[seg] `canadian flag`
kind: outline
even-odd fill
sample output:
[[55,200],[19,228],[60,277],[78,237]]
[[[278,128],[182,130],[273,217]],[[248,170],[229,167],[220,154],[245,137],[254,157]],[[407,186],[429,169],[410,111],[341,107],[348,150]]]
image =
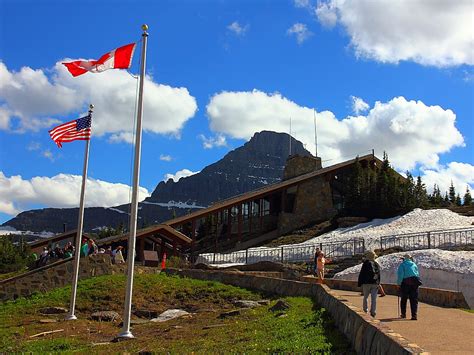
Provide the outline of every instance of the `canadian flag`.
[[98,73],[110,69],[126,69],[130,68],[133,55],[135,49],[136,43],[132,43],[113,50],[105,54],[99,60],[83,61],[80,60],[76,61],[63,63],[74,77],[81,75],[87,72]]

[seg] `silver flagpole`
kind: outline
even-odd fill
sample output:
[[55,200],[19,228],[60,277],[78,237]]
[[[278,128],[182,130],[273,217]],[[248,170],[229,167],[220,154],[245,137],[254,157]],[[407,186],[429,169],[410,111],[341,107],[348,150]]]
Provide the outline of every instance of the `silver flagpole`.
[[[75,304],[76,300],[79,266],[81,246],[83,223],[84,211],[85,189],[87,177],[88,163],[90,139],[86,141],[86,142],[82,181],[81,188],[80,203],[78,221],[76,239],[75,243],[74,264],[71,298],[70,303],[70,308],[69,313],[66,317],[66,320],[76,320],[77,318],[75,314]],[[93,116],[92,115],[93,110],[94,106],[90,103],[89,110],[89,115]]]
[[313,109],[314,124],[315,138],[315,157],[318,157],[317,146],[317,124],[315,112],[315,109]]
[[117,337],[121,338],[135,338],[130,330],[131,306],[132,300],[133,284],[135,247],[137,224],[138,200],[139,177],[141,150],[142,126],[143,98],[143,92],[145,73],[146,61],[147,33],[148,25],[142,25],[143,34],[142,35],[142,46],[141,61],[140,78],[138,104],[135,148],[134,165],[134,170],[131,207],[130,224],[130,229],[128,241],[127,266],[128,271],[127,278],[127,287],[126,291],[122,330]]

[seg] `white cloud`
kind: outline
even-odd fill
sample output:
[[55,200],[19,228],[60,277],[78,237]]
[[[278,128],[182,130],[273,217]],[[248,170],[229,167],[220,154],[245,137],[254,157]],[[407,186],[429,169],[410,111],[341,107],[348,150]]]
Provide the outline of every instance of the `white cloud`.
[[337,23],[338,18],[336,10],[333,4],[331,3],[324,3],[324,2],[319,4],[315,10],[315,13],[319,21],[323,26],[327,28],[331,28],[335,26]]
[[367,111],[370,107],[362,98],[351,96],[352,106],[352,110],[354,114],[358,115],[363,112]]
[[294,3],[295,7],[299,8],[312,9],[313,7],[310,1],[311,0],[294,0]]
[[471,192],[474,190],[474,166],[466,163],[452,162],[446,166],[442,166],[437,169],[428,169],[422,170],[421,177],[426,186],[428,191],[432,192],[434,184],[438,185],[443,196],[446,191],[448,191],[452,181],[456,191],[462,198],[465,193],[468,184]]
[[[464,145],[463,137],[454,125],[456,116],[450,109],[444,109],[439,106],[428,106],[420,101],[407,100],[403,97],[396,97],[387,102],[377,102],[365,116],[349,116],[339,120],[331,111],[317,112],[318,153],[324,160],[332,159],[330,164],[359,155],[368,154],[373,147],[379,156],[386,150],[393,165],[400,170],[410,170],[416,166],[435,167],[438,163],[440,154],[447,152],[454,147]],[[207,106],[207,112],[211,128],[214,132],[241,139],[249,139],[256,131],[271,130],[279,132],[289,132],[289,119],[292,118],[292,135],[307,145],[307,149],[314,153],[314,141],[313,108],[300,106],[279,94],[269,94],[256,90],[249,92],[224,92],[214,95]]]
[[[94,136],[111,135],[109,141],[114,142],[132,142],[135,103],[137,80],[125,71],[111,70],[98,74],[87,73],[75,79],[59,61],[52,69],[49,79],[43,70],[34,70],[25,66],[18,72],[10,72],[4,64],[0,62],[0,100],[5,103],[0,110],[0,128],[12,127],[12,121],[18,121],[19,131],[34,130],[50,127],[61,121],[49,117],[61,115],[61,120],[66,121],[76,117],[67,116],[80,111],[90,103],[95,105],[92,128]],[[186,88],[177,88],[155,83],[151,76],[145,78],[143,126],[144,131],[159,134],[171,134],[178,135],[187,120],[194,116],[197,106],[195,98],[191,96]]]
[[159,158],[161,161],[165,161],[170,162],[172,159],[173,158],[169,155],[167,155],[161,154]]
[[446,0],[435,1],[391,0],[361,0],[357,1],[335,0],[320,2],[315,12],[322,26],[333,27],[337,21],[345,28],[351,40],[351,45],[354,49],[357,56],[376,60],[381,62],[394,63],[401,61],[413,61],[420,64],[441,67],[452,66],[464,64],[473,65],[474,59],[473,20],[472,22],[473,6],[472,0],[458,0],[454,1]]
[[175,182],[179,181],[179,179],[193,175],[199,173],[199,171],[195,172],[193,172],[187,169],[183,169],[179,171],[178,171],[174,174],[169,174],[171,173],[165,174],[164,180],[165,182],[171,179]]
[[291,36],[291,35],[295,35],[298,44],[301,44],[312,36],[313,34],[312,32],[308,30],[306,25],[301,23],[295,23],[294,25],[287,30],[287,34]]
[[198,137],[202,140],[204,149],[210,149],[216,147],[223,147],[227,146],[227,142],[225,136],[221,134],[218,134],[213,137],[207,137],[202,134],[201,133]]
[[249,25],[242,26],[239,22],[235,21],[233,23],[227,26],[227,29],[232,32],[236,34],[237,36],[241,36],[245,35],[249,28]]
[[[0,170],[0,211],[7,214],[14,215],[24,210],[28,210],[35,205],[63,208],[68,207],[79,207],[79,202],[82,176],[65,174],[61,174],[51,177],[34,177],[29,180],[24,180],[20,175],[7,177]],[[130,187],[124,184],[118,183],[114,183],[88,178],[86,186],[86,190],[85,203],[87,207],[108,207],[125,203],[129,203]],[[146,188],[139,188],[139,200],[142,200],[150,195]]]

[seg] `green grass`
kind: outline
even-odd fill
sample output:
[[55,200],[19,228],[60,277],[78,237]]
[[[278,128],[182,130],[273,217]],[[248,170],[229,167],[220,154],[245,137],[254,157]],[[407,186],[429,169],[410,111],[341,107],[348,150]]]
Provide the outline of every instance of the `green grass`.
[[[335,328],[325,310],[318,307],[311,298],[299,297],[284,298],[291,306],[284,317],[280,317],[284,312],[272,312],[268,309],[276,302],[276,298],[271,300],[270,305],[245,310],[238,316],[222,319],[217,316],[222,312],[234,309],[231,301],[239,299],[256,300],[263,298],[263,294],[215,282],[196,280],[160,274],[135,275],[134,286],[133,308],[151,309],[160,312],[172,308],[196,309],[194,315],[187,319],[182,318],[164,323],[147,323],[133,327],[134,341],[112,343],[102,346],[94,346],[93,343],[109,342],[121,331],[117,324],[101,323],[86,319],[92,312],[98,310],[114,310],[122,315],[125,281],[125,275],[115,275],[96,277],[79,282],[76,308],[79,321],[39,324],[39,319],[49,317],[39,314],[39,309],[46,306],[58,306],[69,307],[70,287],[57,289],[45,294],[36,294],[29,298],[22,298],[0,304],[0,352],[64,353],[75,352],[102,353],[138,352],[144,350],[162,353],[213,353],[217,352],[246,353],[344,353],[351,352],[348,343]],[[64,331],[43,337],[29,338],[34,334],[55,329],[64,329]],[[219,326],[209,329],[203,329],[209,325]]]

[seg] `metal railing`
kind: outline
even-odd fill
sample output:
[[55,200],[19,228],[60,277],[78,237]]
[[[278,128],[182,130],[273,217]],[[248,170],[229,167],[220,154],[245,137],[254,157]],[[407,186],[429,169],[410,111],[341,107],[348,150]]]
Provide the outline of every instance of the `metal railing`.
[[441,249],[449,249],[462,246],[474,245],[474,227],[461,229],[443,230],[385,236],[380,237],[378,243],[376,239],[368,243],[362,238],[357,238],[344,241],[313,244],[303,244],[292,246],[285,246],[270,248],[261,247],[248,249],[229,253],[210,253],[200,254],[197,259],[196,263],[217,264],[249,264],[261,261],[290,262],[307,262],[313,259],[316,248],[318,248],[324,252],[327,258],[335,259],[342,258],[364,253],[366,248],[371,249],[379,248],[383,250],[396,247],[406,251],[411,250],[436,248]]
[[459,229],[445,230],[425,232],[386,236],[380,237],[380,249],[384,250],[395,247],[399,247],[405,250],[430,249],[433,248],[444,249],[448,249],[456,247],[470,245],[474,244],[474,228],[466,228],[464,229]]
[[230,253],[210,253],[200,254],[197,259],[196,263],[217,264],[215,265],[226,264],[249,264],[261,261],[288,262],[306,262],[313,260],[315,251],[318,248],[323,251],[328,258],[335,258],[348,257],[357,254],[363,253],[365,249],[364,240],[360,239],[352,239],[347,241],[312,244],[302,244],[294,246],[285,246],[269,248],[262,247],[243,250]]

